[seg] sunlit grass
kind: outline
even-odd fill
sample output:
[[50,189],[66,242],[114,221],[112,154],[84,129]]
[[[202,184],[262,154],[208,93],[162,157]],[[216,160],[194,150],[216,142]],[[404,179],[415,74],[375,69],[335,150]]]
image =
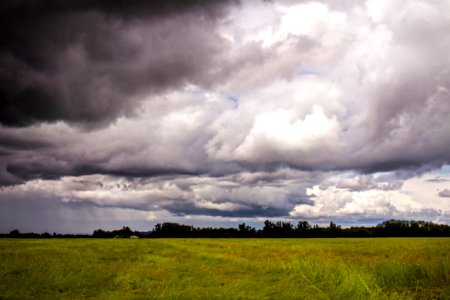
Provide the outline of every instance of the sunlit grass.
[[121,239],[51,239],[47,240],[5,239],[0,240],[0,298],[10,299],[45,298],[102,298],[106,299],[143,298],[188,299],[197,298],[244,299],[449,299],[450,291],[450,238],[386,238],[382,239],[147,239],[143,240]]

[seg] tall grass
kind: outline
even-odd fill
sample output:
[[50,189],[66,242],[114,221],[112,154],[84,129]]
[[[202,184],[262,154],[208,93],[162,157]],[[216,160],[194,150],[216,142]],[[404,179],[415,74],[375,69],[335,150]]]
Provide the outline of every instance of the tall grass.
[[114,239],[105,240],[87,239],[51,239],[47,240],[5,239],[0,240],[0,299],[55,298],[79,299],[84,298],[125,299],[136,298],[185,299],[389,299],[450,299],[450,238],[385,238],[380,239],[148,239],[144,240]]

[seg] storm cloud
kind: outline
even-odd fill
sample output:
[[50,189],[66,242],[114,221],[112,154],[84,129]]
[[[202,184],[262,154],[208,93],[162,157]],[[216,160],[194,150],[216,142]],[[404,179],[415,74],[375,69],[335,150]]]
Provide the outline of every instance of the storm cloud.
[[[445,14],[450,8],[447,1],[343,1],[332,3],[313,1],[138,1],[125,5],[122,1],[36,1],[3,1],[0,5],[0,161],[0,209],[8,215],[19,215],[30,227],[35,219],[27,203],[39,206],[40,218],[56,218],[48,225],[64,223],[65,213],[91,223],[85,227],[74,221],[68,231],[87,230],[97,216],[109,225],[137,217],[136,226],[167,219],[197,223],[255,222],[265,218],[299,219],[303,218],[325,223],[331,219],[348,224],[365,224],[391,218],[423,219],[449,223],[450,209],[446,193],[450,176],[450,58],[450,17]],[[14,222],[5,216],[0,222],[0,230],[10,230]]]
[[225,12],[230,1],[137,1],[127,6],[121,1],[37,1],[3,1],[0,8],[2,23],[0,31],[0,60],[1,64],[0,81],[1,111],[0,122],[12,126],[24,126],[45,121],[51,122],[60,120],[87,125],[106,124],[123,115],[131,116],[143,95],[154,94],[189,83],[207,86],[213,84],[209,79],[214,68],[216,57],[227,48],[224,42],[214,31],[215,24]]

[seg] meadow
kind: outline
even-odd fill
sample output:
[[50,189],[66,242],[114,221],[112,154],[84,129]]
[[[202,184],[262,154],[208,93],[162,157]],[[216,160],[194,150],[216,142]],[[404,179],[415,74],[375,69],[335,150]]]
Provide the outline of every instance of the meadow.
[[393,238],[349,239],[0,239],[0,299],[76,299],[89,298],[112,299],[345,299],[450,299],[450,238]]

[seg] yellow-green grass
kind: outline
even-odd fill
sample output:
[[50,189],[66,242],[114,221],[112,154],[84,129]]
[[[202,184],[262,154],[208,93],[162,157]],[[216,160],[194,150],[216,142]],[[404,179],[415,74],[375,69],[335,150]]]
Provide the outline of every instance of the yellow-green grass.
[[155,298],[168,299],[450,299],[450,238],[375,238],[371,239],[139,239],[0,239],[0,298],[5,299],[61,299],[99,298],[108,299],[151,299]]

